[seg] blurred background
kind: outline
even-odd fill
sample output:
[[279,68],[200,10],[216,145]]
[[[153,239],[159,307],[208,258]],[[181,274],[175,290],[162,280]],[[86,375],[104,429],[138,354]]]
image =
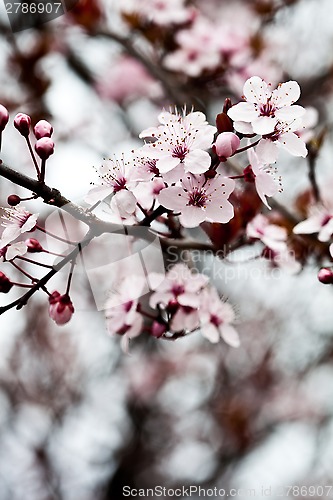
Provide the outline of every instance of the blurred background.
[[[44,296],[34,298],[22,311],[10,311],[0,319],[0,500],[115,500],[123,496],[123,487],[143,488],[199,485],[204,488],[242,489],[241,498],[254,498],[251,489],[272,488],[271,498],[298,496],[296,489],[287,494],[285,486],[333,485],[333,289],[317,282],[317,259],[309,258],[298,275],[270,271],[266,263],[259,260],[232,265],[207,256],[197,263],[237,309],[237,327],[243,344],[236,350],[224,344],[212,345],[198,334],[171,343],[143,337],[131,346],[130,356],[121,352],[118,339],[107,337],[103,315],[93,311],[91,294],[83,277],[74,283],[78,311],[68,325],[58,328],[48,317]],[[2,1],[0,7],[0,102],[11,111],[11,123],[17,111],[30,114],[34,123],[43,118],[50,120],[55,130],[56,154],[48,161],[47,182],[78,203],[86,193],[103,158],[141,145],[138,135],[144,128],[157,124],[157,115],[163,107],[186,105],[205,112],[211,124],[222,109],[225,97],[239,100],[244,82],[249,76],[258,75],[275,84],[295,78],[302,87],[301,105],[314,107],[319,118],[311,138],[318,183],[332,197],[333,43],[333,0],[204,0],[159,2],[150,0],[79,0],[68,13],[49,22],[13,34]],[[284,188],[277,201],[299,216],[304,215],[309,183],[307,160],[280,156],[279,166]],[[23,139],[11,125],[3,132],[2,160],[30,176],[35,174]],[[0,178],[0,201],[5,207],[8,194],[25,192]],[[31,206],[45,218],[49,209],[36,201]],[[321,497],[320,490],[308,490],[303,496]],[[9,299],[1,296],[1,305]]]

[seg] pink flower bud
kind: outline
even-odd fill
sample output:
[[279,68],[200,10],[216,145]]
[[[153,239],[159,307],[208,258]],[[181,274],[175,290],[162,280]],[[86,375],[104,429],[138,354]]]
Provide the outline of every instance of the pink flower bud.
[[61,325],[65,324],[69,322],[74,312],[74,308],[70,298],[67,294],[62,295],[55,290],[49,298],[49,314],[50,318],[54,320],[57,325]]
[[224,132],[219,134],[213,147],[214,150],[218,156],[221,162],[226,161],[226,159],[233,155],[238,148],[240,143],[239,137],[235,134],[231,132]]
[[11,289],[13,285],[9,279],[4,273],[0,272],[0,293],[8,293]]
[[15,116],[14,120],[14,124],[15,128],[25,137],[28,137],[30,130],[31,123],[31,119],[30,116],[23,113],[19,113]]
[[10,206],[16,206],[21,202],[21,198],[17,195],[13,194],[8,197],[7,202]]
[[38,139],[35,145],[35,149],[39,157],[43,160],[47,160],[54,152],[54,142],[48,137],[43,137],[40,139]]
[[41,120],[35,125],[34,129],[34,133],[37,140],[42,138],[45,137],[51,137],[51,136],[53,132],[53,128],[51,124],[47,121],[45,120]]
[[27,245],[27,251],[31,253],[35,253],[42,252],[45,250],[43,248],[37,239],[32,238],[25,240],[25,244]]
[[2,132],[5,128],[7,124],[9,119],[9,115],[8,111],[4,106],[0,104],[0,132]]
[[156,338],[158,338],[162,336],[166,331],[166,325],[157,321],[154,321],[151,328],[151,335]]
[[319,271],[317,276],[319,281],[324,284],[333,284],[333,273],[332,269],[328,268],[321,268]]

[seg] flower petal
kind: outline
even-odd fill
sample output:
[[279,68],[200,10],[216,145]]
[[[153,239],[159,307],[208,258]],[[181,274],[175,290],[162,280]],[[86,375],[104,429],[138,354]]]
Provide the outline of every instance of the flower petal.
[[236,348],[240,346],[240,341],[238,333],[235,329],[235,328],[228,324],[222,324],[219,329],[220,329],[221,335],[224,341],[229,345]]
[[228,111],[228,115],[233,121],[237,121],[251,122],[257,118],[259,113],[258,112],[253,104],[249,102],[241,102],[231,107]]
[[277,86],[279,87],[272,92],[272,102],[278,107],[287,106],[291,105],[299,99],[300,95],[300,88],[299,84],[295,81],[289,81]]
[[200,225],[206,218],[206,211],[199,207],[193,206],[185,206],[182,210],[179,218],[182,225],[187,228],[196,227]]
[[268,139],[261,139],[257,147],[256,146],[256,151],[258,158],[262,163],[267,164],[275,163],[277,161],[278,155],[278,148],[276,142]]
[[281,135],[278,140],[279,144],[291,154],[297,156],[306,157],[308,152],[305,144],[303,140],[294,133],[292,132],[288,132]]
[[276,118],[267,116],[261,116],[252,122],[252,125],[254,133],[261,135],[266,135],[271,133],[274,131],[277,120]]
[[195,174],[200,174],[205,172],[210,169],[211,162],[211,158],[208,152],[198,149],[196,150],[190,151],[184,160],[185,171]]
[[268,98],[272,95],[266,82],[262,78],[255,76],[247,80],[244,85],[243,92],[245,97],[248,102],[253,103],[259,103],[263,104],[267,103]]

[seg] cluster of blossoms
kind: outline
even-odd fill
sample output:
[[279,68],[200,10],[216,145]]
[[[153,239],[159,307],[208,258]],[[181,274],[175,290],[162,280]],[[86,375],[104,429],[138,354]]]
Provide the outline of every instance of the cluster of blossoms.
[[[158,27],[158,32],[163,34],[156,38],[156,56],[161,58],[162,65],[168,70],[194,79],[209,75],[212,82],[216,81],[218,87],[223,80],[236,92],[239,92],[244,81],[252,74],[257,74],[276,83],[281,77],[280,70],[272,59],[272,43],[276,47],[276,40],[271,40],[263,31],[258,35],[258,28],[261,22],[257,12],[251,7],[240,6],[237,2],[224,5],[218,16],[215,9],[210,12],[209,6],[203,9],[189,5],[183,0],[142,0],[139,4],[134,0],[122,0],[119,6],[123,17],[132,29],[139,29],[142,35],[154,46],[154,28]],[[163,33],[168,35],[164,37],[168,42],[164,45]]]
[[145,281],[138,276],[125,277],[118,286],[116,293],[110,296],[106,306],[107,310],[106,314],[108,329],[111,335],[122,335],[122,349],[127,350],[129,340],[141,334],[145,325],[151,335],[157,338],[175,339],[195,331],[200,330],[203,336],[215,344],[221,338],[232,347],[238,347],[240,343],[238,334],[233,325],[235,318],[235,314],[231,305],[221,300],[215,288],[208,285],[208,277],[202,274],[191,272],[188,267],[181,263],[173,266],[164,277],[156,273],[150,273],[149,280],[153,292],[150,296],[149,302],[150,310],[146,311],[138,299],[144,288]]
[[[300,95],[299,85],[293,81],[281,84],[274,90],[257,75],[245,81],[242,101],[234,105],[227,98],[222,112],[217,115],[215,125],[209,124],[203,112],[163,111],[159,116],[157,125],[143,131],[140,136],[144,144],[126,156],[106,160],[98,171],[99,181],[86,196],[89,214],[99,205],[106,207],[111,221],[127,225],[152,226],[161,240],[165,237],[183,240],[185,232],[202,224],[226,225],[234,218],[236,208],[234,204],[235,194],[246,183],[252,185],[258,194],[257,201],[269,209],[268,197],[274,196],[280,189],[280,181],[275,164],[280,148],[295,156],[305,157],[307,153],[303,132],[306,121],[306,110],[295,103]],[[115,294],[110,295],[106,307],[109,332],[123,336],[123,347],[127,348],[129,340],[146,330],[156,338],[174,339],[199,329],[212,343],[222,337],[229,345],[239,346],[239,337],[233,326],[235,315],[231,306],[220,299],[214,287],[208,285],[208,277],[194,272],[179,262],[167,272],[166,278],[150,273],[149,278],[150,297],[144,305],[139,299],[147,294],[142,279],[135,275],[123,276]],[[26,258],[27,253],[46,253],[66,258],[43,247],[37,238],[20,241],[22,234],[40,230],[47,233],[38,223],[38,216],[20,205],[21,201],[38,198],[33,192],[31,198],[21,198],[15,194],[8,197],[8,204],[12,206],[4,210],[3,223],[4,228],[0,242],[0,258],[22,272],[32,283],[15,283],[4,274],[0,274],[0,290],[7,294],[14,285],[31,288],[39,281],[19,267],[17,260],[53,268]],[[253,215],[251,221],[244,225],[242,238],[246,245],[260,240],[264,245],[261,255],[273,265],[282,267],[291,272],[298,272],[301,267],[289,248],[287,228],[272,223],[264,214]],[[32,129],[36,139],[35,150],[42,162],[39,166],[30,142],[31,119],[27,115],[19,114],[14,118],[14,125],[26,140],[36,169],[39,184],[44,185],[46,160],[53,153],[52,126],[43,119]],[[69,293],[76,256],[65,261],[71,264],[66,290],[62,294],[57,291],[49,292],[44,284],[42,290],[48,294],[50,317],[59,325],[67,323],[75,312]],[[329,241],[333,231],[331,212],[322,212],[294,227],[294,233],[318,232],[320,241]],[[238,154],[244,161],[242,171],[230,159]],[[8,120],[5,109],[0,108],[0,116],[3,130]]]
[[[138,208],[150,209],[159,205],[179,215],[180,224],[187,228],[195,227],[204,221],[226,223],[231,220],[234,214],[233,206],[228,199],[236,186],[233,176],[227,174],[224,164],[228,158],[247,150],[249,163],[240,176],[244,181],[254,183],[261,201],[269,208],[266,197],[274,196],[280,189],[280,180],[271,164],[276,162],[280,147],[293,155],[305,157],[307,153],[305,144],[298,131],[303,129],[302,118],[307,111],[295,103],[300,95],[299,85],[293,81],[281,84],[276,90],[271,91],[269,85],[256,75],[245,82],[244,89],[244,101],[233,106],[227,101],[223,112],[217,118],[217,127],[210,125],[202,112],[162,112],[158,118],[160,125],[144,130],[139,136],[147,141],[142,147],[132,152],[132,157],[127,160],[110,159],[103,164],[99,172],[101,183],[89,192],[86,201],[93,204],[112,194],[111,208],[127,223],[138,223]],[[247,144],[241,147],[242,137]],[[251,143],[249,137],[257,139]]]

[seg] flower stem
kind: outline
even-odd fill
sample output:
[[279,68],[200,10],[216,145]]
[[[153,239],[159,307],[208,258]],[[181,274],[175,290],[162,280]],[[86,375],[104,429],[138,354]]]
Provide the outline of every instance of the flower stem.
[[26,141],[32,158],[37,174],[37,177],[39,181],[41,177],[41,173],[38,165],[37,162],[35,155],[33,151],[29,137],[26,137]]

